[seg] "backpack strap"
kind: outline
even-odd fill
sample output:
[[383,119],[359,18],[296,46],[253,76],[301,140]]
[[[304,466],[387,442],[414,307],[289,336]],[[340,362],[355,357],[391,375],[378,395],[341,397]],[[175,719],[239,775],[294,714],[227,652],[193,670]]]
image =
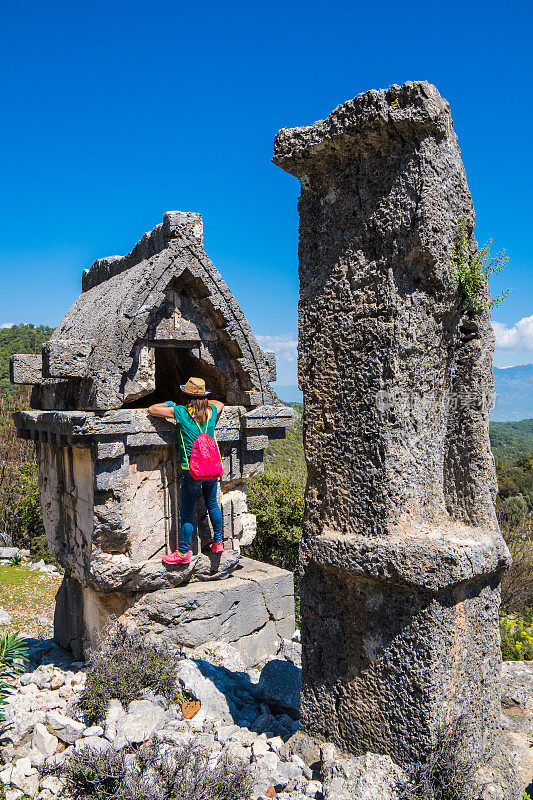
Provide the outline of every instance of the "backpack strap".
[[187,454],[183,438],[183,435],[180,427],[180,433],[183,449],[184,452],[187,465],[187,467],[185,468],[189,469],[190,468],[189,464],[189,460]]

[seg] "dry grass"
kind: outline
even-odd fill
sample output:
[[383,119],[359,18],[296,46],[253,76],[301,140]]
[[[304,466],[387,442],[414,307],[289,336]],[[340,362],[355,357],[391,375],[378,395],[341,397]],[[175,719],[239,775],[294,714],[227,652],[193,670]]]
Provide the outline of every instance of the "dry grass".
[[9,564],[0,564],[0,605],[6,612],[12,616],[11,630],[18,631],[21,635],[38,638],[50,638],[53,634],[53,621],[55,602],[55,595],[61,582],[60,578],[46,574],[30,569],[29,565],[14,566]]

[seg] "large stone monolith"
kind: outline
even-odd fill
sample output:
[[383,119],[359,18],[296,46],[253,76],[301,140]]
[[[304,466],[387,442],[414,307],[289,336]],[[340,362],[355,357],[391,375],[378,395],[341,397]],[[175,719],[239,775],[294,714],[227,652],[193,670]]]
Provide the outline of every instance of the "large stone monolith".
[[449,265],[461,216],[468,215],[470,250],[476,247],[472,234],[474,212],[448,103],[425,81],[361,94],[313,125],[278,132],[273,162],[301,180],[299,264],[301,289],[299,317],[299,370],[305,405],[305,451],[309,471],[303,541],[301,546],[303,677],[301,730],[353,753],[388,753],[402,765],[424,758],[446,724],[461,716],[468,729],[467,745],[477,765],[493,755],[500,722],[500,647],[498,617],[501,573],[510,558],[494,516],[495,474],[488,436],[488,422],[493,391],[492,360],[494,340],[488,309],[478,312],[460,300]]

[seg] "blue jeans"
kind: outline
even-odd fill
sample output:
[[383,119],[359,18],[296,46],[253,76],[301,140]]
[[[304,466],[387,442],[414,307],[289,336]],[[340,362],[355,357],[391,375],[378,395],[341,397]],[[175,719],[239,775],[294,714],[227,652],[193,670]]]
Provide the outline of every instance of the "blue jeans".
[[218,479],[210,480],[193,480],[187,470],[183,470],[181,479],[180,496],[180,517],[179,550],[182,555],[190,551],[193,528],[193,512],[201,488],[213,529],[215,542],[221,542],[223,538],[223,522],[221,510],[217,502],[217,491]]

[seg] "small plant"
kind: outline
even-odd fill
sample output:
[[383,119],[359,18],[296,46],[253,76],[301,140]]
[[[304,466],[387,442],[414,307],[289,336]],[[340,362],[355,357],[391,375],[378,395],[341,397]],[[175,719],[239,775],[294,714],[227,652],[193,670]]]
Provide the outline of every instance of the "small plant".
[[97,648],[90,653],[88,659],[88,672],[85,688],[79,700],[79,706],[89,725],[97,724],[104,719],[111,699],[117,699],[127,706],[130,702],[141,698],[144,689],[151,689],[155,692],[163,695],[174,703],[176,699],[176,665],[180,655],[163,646],[146,643],[141,634],[129,631],[118,622],[114,622],[104,631]]
[[22,563],[22,556],[19,554],[15,554],[15,555],[9,558],[9,563],[13,566],[20,566]]
[[436,737],[434,745],[426,760],[416,764],[410,770],[408,784],[400,790],[400,800],[465,800],[471,796],[471,789],[475,782],[475,768],[469,756],[467,744],[468,736],[465,719],[460,717],[449,723],[443,725],[440,734]]
[[110,747],[104,751],[87,746],[71,754],[60,767],[52,763],[44,768],[43,772],[60,775],[65,783],[63,796],[73,800],[163,800],[167,798],[179,798],[183,800],[246,800],[250,795],[251,786],[250,779],[243,764],[233,763],[223,756],[215,765],[211,764],[209,751],[193,743],[185,747],[162,753],[156,741],[152,740],[134,754]]
[[502,657],[504,661],[528,661],[533,660],[533,611],[526,611],[525,616],[515,615],[502,615],[500,620],[501,638]]
[[472,256],[470,256],[468,246],[468,233],[467,216],[463,215],[458,225],[450,270],[460,298],[463,303],[471,306],[477,311],[496,307],[503,302],[512,290],[508,289],[494,298],[490,298],[489,280],[492,275],[501,273],[506,266],[509,259],[502,250],[489,262],[492,240],[490,240]]
[[27,647],[24,639],[20,637],[17,632],[11,634],[6,629],[0,633],[0,738],[2,738],[10,727],[5,718],[2,708],[7,704],[7,700],[12,691],[11,682],[20,674],[24,671],[27,658]]
[[532,799],[528,793],[526,792],[525,791],[523,800],[532,800]]

